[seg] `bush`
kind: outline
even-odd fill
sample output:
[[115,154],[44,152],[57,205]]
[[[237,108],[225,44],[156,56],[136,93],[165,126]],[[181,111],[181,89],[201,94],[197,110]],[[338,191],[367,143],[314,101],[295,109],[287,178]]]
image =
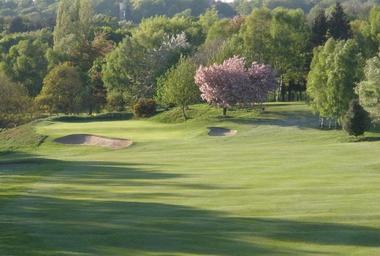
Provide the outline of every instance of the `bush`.
[[124,111],[125,107],[125,102],[124,97],[122,92],[115,90],[111,90],[113,91],[108,92],[107,97],[107,107],[106,107],[108,111],[115,111],[119,112]]
[[148,117],[153,116],[156,112],[156,102],[152,99],[140,99],[133,107],[133,112],[136,117]]
[[79,122],[86,122],[111,121],[128,120],[132,118],[132,113],[124,112],[111,112],[109,113],[105,113],[94,115],[88,115],[80,116],[76,115],[76,116],[71,115],[67,116],[63,116],[55,117],[51,118],[52,121],[65,122],[74,122],[72,123]]
[[346,132],[350,135],[358,136],[363,135],[365,131],[369,129],[371,124],[371,120],[368,112],[364,110],[364,108],[360,105],[358,100],[352,100],[350,103],[349,109],[344,117],[343,123],[343,127]]

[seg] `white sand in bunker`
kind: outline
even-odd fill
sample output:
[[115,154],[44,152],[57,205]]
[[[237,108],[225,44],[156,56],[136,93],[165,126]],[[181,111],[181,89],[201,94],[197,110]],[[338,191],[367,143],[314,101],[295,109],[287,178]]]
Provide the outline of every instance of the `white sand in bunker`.
[[233,130],[225,128],[219,127],[208,127],[209,131],[208,135],[211,136],[235,136],[237,134],[237,130]]
[[126,148],[132,145],[134,143],[130,140],[126,139],[112,138],[93,135],[87,134],[73,134],[71,135],[70,135],[55,139],[54,141],[61,144],[74,145],[80,145],[97,146],[110,148],[115,149],[121,149]]

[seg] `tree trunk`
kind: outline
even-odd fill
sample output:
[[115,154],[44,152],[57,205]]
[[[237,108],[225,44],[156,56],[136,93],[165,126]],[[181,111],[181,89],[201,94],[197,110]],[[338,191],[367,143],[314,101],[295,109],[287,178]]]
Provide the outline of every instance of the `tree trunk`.
[[92,115],[93,113],[93,106],[91,103],[89,106],[89,110],[88,115]]
[[183,106],[182,106],[181,110],[182,108],[182,113],[185,120],[189,119],[188,118],[186,114],[185,108],[187,107]]
[[320,128],[323,129],[324,127],[324,117],[321,117],[320,120]]
[[280,87],[281,97],[281,101],[284,102],[285,100],[285,95],[286,93],[284,84],[283,79],[281,76]]
[[223,116],[226,116],[227,114],[227,108],[225,106],[223,109]]

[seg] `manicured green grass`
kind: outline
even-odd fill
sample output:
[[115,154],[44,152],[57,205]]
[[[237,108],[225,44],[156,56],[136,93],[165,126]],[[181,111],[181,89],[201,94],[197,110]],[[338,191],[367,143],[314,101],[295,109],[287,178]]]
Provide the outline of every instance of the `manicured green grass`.
[[[29,148],[15,147],[12,153],[0,154],[0,255],[244,255],[380,255],[380,140],[375,132],[366,134],[371,138],[364,142],[351,143],[342,131],[324,131],[317,129],[318,119],[312,115],[308,107],[302,104],[275,104],[267,107],[264,113],[243,110],[230,112],[230,118],[219,118],[220,111],[204,105],[193,106],[190,112],[193,119],[183,123],[175,111],[163,113],[148,120],[135,120],[100,122],[93,120],[78,120],[74,122],[44,121],[33,126],[39,134],[49,136],[41,146]],[[135,143],[130,149],[118,150],[79,146],[56,145],[52,139],[74,133],[86,133],[132,139]],[[208,137],[206,129],[211,126],[226,127],[240,131],[236,137]]]

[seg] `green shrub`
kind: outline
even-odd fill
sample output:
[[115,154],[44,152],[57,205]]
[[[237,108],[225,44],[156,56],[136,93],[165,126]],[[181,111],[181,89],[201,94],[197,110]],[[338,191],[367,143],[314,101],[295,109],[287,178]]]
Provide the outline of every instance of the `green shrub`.
[[120,112],[124,110],[125,108],[125,102],[123,94],[121,92],[114,90],[112,91],[110,91],[107,95],[107,105],[106,107],[108,111],[115,111]]
[[148,117],[153,116],[156,112],[156,106],[157,108],[156,102],[152,99],[140,99],[133,107],[133,112],[136,117]]
[[363,135],[365,131],[369,129],[371,124],[371,120],[368,112],[364,110],[362,106],[360,105],[358,100],[352,100],[350,103],[349,109],[344,117],[343,122],[343,127],[346,132],[350,135],[358,136]]

